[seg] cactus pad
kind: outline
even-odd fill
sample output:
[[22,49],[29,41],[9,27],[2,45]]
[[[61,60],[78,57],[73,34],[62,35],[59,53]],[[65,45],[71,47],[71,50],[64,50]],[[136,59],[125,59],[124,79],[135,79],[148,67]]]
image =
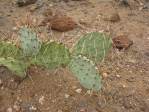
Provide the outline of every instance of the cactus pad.
[[29,29],[25,27],[21,29],[20,32],[21,47],[23,51],[23,54],[26,56],[32,56],[36,55],[39,51],[41,46],[41,44],[37,37],[37,34],[30,29]]
[[0,57],[8,57],[19,58],[21,55],[21,50],[11,43],[5,42],[0,42]]
[[75,55],[83,55],[87,57],[95,62],[97,62],[103,60],[106,54],[109,50],[112,44],[111,38],[102,33],[94,32],[87,34],[82,38],[78,41],[78,43],[74,46],[73,53]]
[[41,48],[38,54],[33,58],[32,63],[33,64],[37,65],[44,66],[50,69],[58,67],[62,65],[66,65],[68,64],[70,60],[70,56],[68,48],[67,48],[62,44],[60,44],[55,42],[52,42],[48,43],[43,43],[41,46]]
[[0,58],[0,66],[5,66],[6,67],[18,76],[21,77],[25,77],[26,75],[25,70],[26,72],[27,67],[23,62],[16,60],[12,58]]
[[93,62],[85,57],[83,57],[80,55],[78,56],[76,56],[72,58],[70,63],[69,66],[69,67],[72,72],[77,78],[80,81],[81,85],[88,89],[91,89],[97,91],[101,89],[101,77],[98,73],[96,69],[97,69]]

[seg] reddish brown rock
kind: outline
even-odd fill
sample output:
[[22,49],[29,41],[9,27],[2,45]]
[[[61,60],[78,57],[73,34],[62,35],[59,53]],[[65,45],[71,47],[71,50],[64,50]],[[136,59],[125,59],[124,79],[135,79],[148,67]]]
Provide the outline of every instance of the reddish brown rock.
[[66,16],[68,15],[64,12],[59,10],[55,10],[51,8],[46,9],[43,13],[43,14],[45,17],[45,18],[42,22],[41,24],[42,26],[45,25],[49,26],[49,29],[56,30],[61,32],[70,31],[68,30],[73,30],[77,25],[77,24],[73,19],[73,18]]
[[126,49],[130,47],[133,43],[134,42],[125,36],[123,35],[119,35],[121,36],[116,36],[118,37],[113,38],[113,42],[114,46],[115,47],[120,50],[122,49]]
[[68,30],[73,30],[76,26],[77,25],[75,21],[72,21],[74,20],[70,17],[64,16],[57,17],[59,16],[56,16],[52,18],[49,23],[50,23],[49,27],[50,25],[51,29],[56,30],[61,32],[70,31]]

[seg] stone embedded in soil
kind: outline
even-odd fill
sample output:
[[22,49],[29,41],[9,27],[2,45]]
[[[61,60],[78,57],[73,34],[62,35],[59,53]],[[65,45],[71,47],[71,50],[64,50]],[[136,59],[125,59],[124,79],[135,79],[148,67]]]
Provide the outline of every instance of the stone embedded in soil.
[[44,101],[45,101],[45,97],[43,96],[42,95],[39,99],[39,104],[43,105]]
[[77,112],[98,112],[95,107],[90,104],[89,103],[86,99],[82,98],[77,102],[76,111]]
[[13,109],[10,107],[9,107],[6,112],[13,112]]
[[134,42],[125,36],[123,35],[119,35],[121,36],[116,36],[118,37],[113,38],[113,42],[114,46],[115,47],[120,50],[124,49],[128,49],[133,43]]
[[75,26],[77,25],[75,21],[70,17],[64,16],[55,16],[51,18],[49,22],[50,23],[49,27],[53,30],[54,30],[58,31],[63,32],[67,31],[72,30],[77,27]]
[[20,105],[20,109],[21,111],[19,112],[39,112],[39,111],[36,105],[28,102],[29,103],[25,102],[26,103],[22,102]]
[[82,89],[76,89],[75,91],[80,94],[82,91]]
[[19,7],[26,6],[32,4],[33,4],[38,0],[17,0],[16,3]]
[[116,22],[120,21],[120,17],[118,13],[116,12],[114,12],[107,15],[104,15],[103,19],[106,21]]
[[128,0],[119,0],[119,4],[122,6],[130,6]]
[[77,24],[73,19],[72,17],[68,17],[66,13],[59,10],[55,10],[51,8],[47,8],[43,13],[43,14],[45,17],[46,18],[42,21],[41,26],[47,25],[49,27],[50,31],[51,29],[54,30],[61,32],[64,32],[72,30],[75,28],[76,28]]

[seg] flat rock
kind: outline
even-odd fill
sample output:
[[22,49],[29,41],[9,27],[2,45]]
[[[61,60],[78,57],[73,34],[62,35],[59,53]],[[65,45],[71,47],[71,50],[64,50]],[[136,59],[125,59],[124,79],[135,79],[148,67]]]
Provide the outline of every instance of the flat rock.
[[38,0],[17,0],[16,3],[19,7],[26,6],[32,4],[33,4]]
[[133,41],[128,38],[126,37],[128,36],[121,35],[119,36],[118,36],[114,38],[113,37],[113,41],[114,47],[115,47],[120,50],[122,49],[126,49],[130,47],[133,43]]

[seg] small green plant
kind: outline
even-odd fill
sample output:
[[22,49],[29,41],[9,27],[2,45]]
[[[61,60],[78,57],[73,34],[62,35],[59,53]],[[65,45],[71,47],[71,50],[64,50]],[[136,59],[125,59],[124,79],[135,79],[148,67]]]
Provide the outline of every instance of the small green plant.
[[106,54],[109,50],[112,42],[110,38],[104,34],[96,32],[90,33],[86,35],[77,42],[79,43],[76,44],[72,53],[70,53],[68,48],[66,48],[64,44],[56,42],[45,42],[43,43],[38,40],[37,35],[37,34],[30,29],[26,28],[22,28],[20,31],[20,36],[21,44],[20,48],[19,48],[14,45],[10,43],[2,42],[0,44],[0,65],[6,66],[9,69],[13,72],[20,77],[25,77],[27,68],[32,65],[43,66],[49,69],[53,69],[62,66],[68,66],[69,68],[72,72],[77,78],[80,82],[83,87],[97,91],[101,89],[101,77],[98,73],[97,67],[96,67],[95,63],[99,62],[104,59],[104,58]]

